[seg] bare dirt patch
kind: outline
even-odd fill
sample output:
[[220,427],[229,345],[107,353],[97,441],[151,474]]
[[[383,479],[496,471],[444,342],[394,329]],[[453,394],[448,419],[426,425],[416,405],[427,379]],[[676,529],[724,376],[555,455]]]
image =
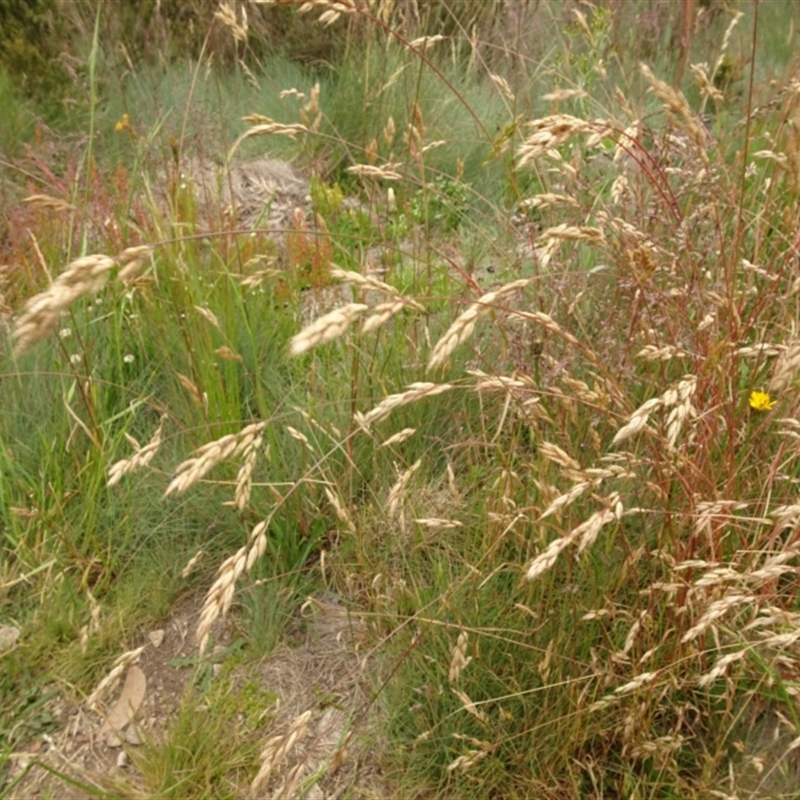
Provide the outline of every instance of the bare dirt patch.
[[[202,597],[180,603],[167,623],[142,637],[143,650],[136,665],[147,681],[144,695],[130,722],[113,731],[107,725],[119,688],[111,695],[104,716],[60,697],[52,702],[51,712],[61,721],[61,728],[42,745],[34,745],[13,755],[13,778],[27,772],[9,796],[15,800],[57,797],[66,800],[83,800],[104,791],[115,796],[143,797],[156,789],[137,766],[166,744],[179,745],[172,722],[187,697],[197,704],[197,713],[215,714],[214,702],[236,710],[230,717],[230,736],[256,743],[261,755],[248,772],[231,775],[231,797],[300,797],[328,800],[342,796],[371,798],[386,797],[380,766],[380,705],[373,700],[375,665],[367,647],[368,627],[333,594],[323,593],[311,596],[294,617],[283,640],[261,664],[243,661],[234,623],[220,620],[213,631],[214,648],[206,662],[199,663],[194,635]],[[53,770],[76,783],[64,782]]]

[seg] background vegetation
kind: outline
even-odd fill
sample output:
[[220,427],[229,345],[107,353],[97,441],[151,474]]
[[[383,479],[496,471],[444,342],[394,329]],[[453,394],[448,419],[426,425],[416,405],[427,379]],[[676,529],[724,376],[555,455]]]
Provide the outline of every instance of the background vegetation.
[[[0,622],[22,633],[0,656],[0,793],[14,792],[13,758],[58,728],[49,704],[55,696],[80,704],[148,628],[189,598],[209,619],[226,610],[218,592],[230,589],[245,664],[261,663],[312,591],[334,591],[369,627],[369,648],[381,663],[373,688],[382,716],[376,743],[388,794],[412,797],[790,797],[798,793],[798,465],[798,205],[800,150],[796,46],[799,6],[783,2],[442,2],[318,3],[303,14],[296,3],[0,1],[0,393]],[[108,796],[243,796],[259,772],[258,746],[204,749],[194,710],[212,707],[208,730],[227,730],[226,696],[189,689],[169,742],[149,742],[137,779]],[[309,181],[307,207],[270,227],[276,204],[266,196],[253,215],[215,200],[204,173],[219,170],[219,194],[239,166],[263,157],[289,159]],[[188,578],[183,569],[201,550],[206,554]]]

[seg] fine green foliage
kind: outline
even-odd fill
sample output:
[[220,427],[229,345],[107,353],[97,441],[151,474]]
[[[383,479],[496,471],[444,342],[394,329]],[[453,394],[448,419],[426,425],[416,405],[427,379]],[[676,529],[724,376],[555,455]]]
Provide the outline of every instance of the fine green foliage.
[[[86,780],[107,796],[236,797],[267,791],[292,796],[339,779],[344,796],[577,798],[782,797],[800,792],[794,749],[798,738],[798,415],[797,252],[800,134],[794,53],[798,11],[781,3],[589,4],[509,4],[441,2],[417,20],[409,4],[322,4],[300,23],[280,9],[288,40],[271,43],[262,13],[224,3],[205,19],[200,3],[182,7],[209,35],[166,33],[160,67],[132,42],[125,71],[102,34],[131,20],[131,5],[89,19],[80,3],[69,18],[85,58],[87,139],[28,125],[12,74],[0,80],[0,102],[31,142],[24,153],[4,142],[1,262],[0,421],[0,622],[22,633],[1,658],[0,760],[57,730],[52,697],[83,703],[123,651],[133,652],[178,603],[194,607],[190,650],[172,661],[194,671],[181,702],[133,754],[127,779]],[[279,686],[258,686],[256,673],[296,652],[334,681],[281,708]],[[161,13],[178,26],[179,6],[166,3],[137,22],[146,30]],[[305,25],[317,31],[300,65],[292,42]],[[226,619],[237,633],[227,650],[216,643]],[[367,760],[381,787],[360,774]],[[8,760],[0,780],[17,778]]]

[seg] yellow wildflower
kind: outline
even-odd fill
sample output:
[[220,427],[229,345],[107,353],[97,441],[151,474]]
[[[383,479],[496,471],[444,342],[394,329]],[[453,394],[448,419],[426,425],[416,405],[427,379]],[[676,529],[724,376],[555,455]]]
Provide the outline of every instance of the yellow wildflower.
[[765,392],[756,390],[751,392],[749,400],[749,404],[752,409],[759,412],[766,412],[773,408],[777,401],[772,400],[768,392]]
[[132,125],[128,114],[124,113],[119,121],[115,125],[115,131],[118,133],[125,131],[128,133],[132,140],[136,140],[136,133]]

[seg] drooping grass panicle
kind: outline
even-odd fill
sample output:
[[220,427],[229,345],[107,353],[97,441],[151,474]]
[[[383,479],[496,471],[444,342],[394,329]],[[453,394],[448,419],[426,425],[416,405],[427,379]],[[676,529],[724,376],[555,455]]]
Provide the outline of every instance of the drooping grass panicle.
[[228,434],[197,449],[196,456],[183,462],[176,468],[175,476],[166,489],[165,496],[183,492],[199,481],[215,466],[225,460],[236,456],[246,451],[261,435],[266,425],[266,421],[250,424],[236,434]]
[[252,476],[263,440],[263,436],[259,433],[249,441],[242,450],[243,456],[243,461],[237,477],[234,499],[234,506],[239,512],[244,511],[250,500],[252,488]]
[[561,552],[574,543],[579,543],[579,553],[593,544],[602,528],[611,522],[620,519],[623,511],[621,502],[618,494],[612,493],[606,500],[607,506],[593,514],[586,520],[568,533],[550,543],[544,552],[532,560],[526,572],[526,580],[533,580],[553,566]]
[[290,345],[290,354],[294,356],[300,355],[317,346],[337,338],[343,334],[357,318],[370,309],[366,304],[349,303],[324,315],[313,322],[292,338]]
[[399,181],[403,179],[403,175],[398,170],[402,165],[398,163],[396,164],[387,164],[383,166],[364,164],[355,165],[347,168],[348,172],[361,178],[379,179],[393,181]]
[[771,379],[768,385],[768,394],[777,395],[785,391],[792,383],[800,370],[800,339],[795,339],[790,342],[784,351],[780,353],[774,365]]
[[640,64],[640,71],[650,85],[652,91],[662,102],[672,122],[686,132],[698,147],[699,154],[705,165],[710,164],[707,152],[708,138],[706,131],[695,115],[682,92],[678,91],[656,77],[647,64]]
[[397,480],[388,493],[387,502],[387,509],[390,518],[394,516],[405,498],[409,481],[422,464],[422,460],[417,460],[414,464],[400,474]]
[[145,648],[144,645],[138,648],[125,652],[116,659],[110,671],[96,687],[86,701],[87,708],[94,709],[99,701],[118,684],[126,668],[137,662]]
[[[272,737],[267,741],[259,757],[261,764],[258,772],[251,785],[252,792],[257,795],[266,785],[273,772],[283,761],[305,735],[313,714],[313,710],[309,709],[295,718],[285,734]],[[282,793],[280,796],[287,796]]]
[[125,433],[126,438],[134,448],[135,453],[130,459],[122,459],[109,466],[107,486],[112,487],[121,481],[123,476],[133,472],[147,465],[155,455],[160,447],[164,421],[167,416],[162,416],[160,423],[149,443],[143,447],[132,437]]
[[281,135],[293,137],[299,134],[306,134],[311,132],[309,128],[305,125],[300,123],[295,123],[287,124],[279,123],[267,118],[260,118],[257,120],[252,117],[248,117],[244,121],[252,122],[251,127],[236,140],[230,149],[227,156],[227,163],[231,163],[236,152],[244,141],[252,137],[261,136]]
[[470,337],[479,318],[493,310],[499,304],[523,288],[531,284],[532,279],[519,279],[503,286],[499,289],[485,294],[474,303],[453,322],[450,327],[435,345],[428,362],[427,368],[431,370],[443,365],[456,348]]
[[456,388],[454,384],[445,383],[439,384],[424,382],[416,382],[409,385],[406,391],[388,396],[370,411],[365,414],[357,412],[355,416],[356,423],[363,428],[369,428],[373,423],[381,421],[387,418],[393,410],[399,407],[426,397],[434,396]]
[[576,135],[587,133],[595,135],[604,135],[613,131],[605,120],[588,121],[566,114],[554,114],[528,123],[526,127],[530,132],[518,149],[518,166],[523,167],[535,160],[550,153]]
[[82,296],[97,292],[105,285],[113,268],[138,264],[152,249],[144,246],[127,249],[115,257],[100,254],[87,256],[72,261],[47,289],[27,301],[22,314],[14,324],[15,353],[20,354],[58,329],[60,314]]
[[195,635],[199,645],[200,655],[204,653],[214,622],[221,616],[227,614],[234,596],[236,583],[243,573],[250,570],[266,551],[267,543],[266,534],[269,522],[265,520],[254,527],[250,534],[247,544],[220,565],[217,578],[207,593],[200,615]]

